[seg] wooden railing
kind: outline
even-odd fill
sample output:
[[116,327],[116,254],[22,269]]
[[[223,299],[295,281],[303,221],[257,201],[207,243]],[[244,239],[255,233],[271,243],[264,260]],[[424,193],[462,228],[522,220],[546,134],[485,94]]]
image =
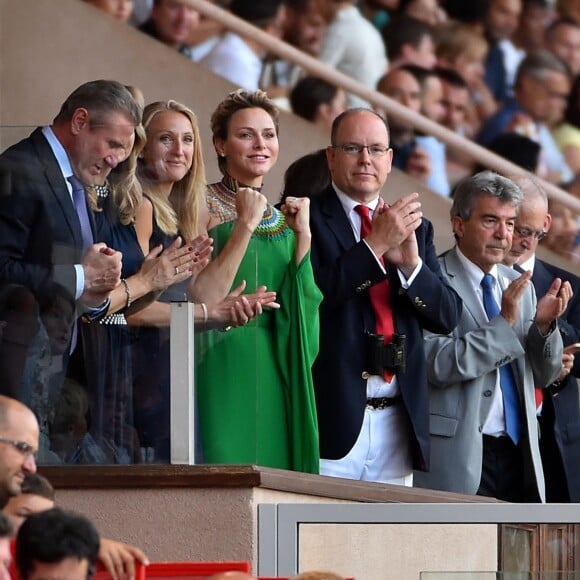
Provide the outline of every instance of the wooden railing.
[[[278,39],[206,0],[185,0],[203,15],[222,24],[228,29],[234,31],[242,36],[250,37],[280,58],[298,65],[309,73],[362,98],[395,118],[411,125],[417,130],[434,136],[446,144],[448,148],[468,156],[480,164],[505,175],[522,175],[522,168],[470,140],[463,137],[427,118],[410,110],[396,101],[383,94],[369,88],[349,76],[335,70],[313,57]],[[576,212],[580,213],[580,200],[551,183],[538,179],[539,183],[545,188],[549,197],[559,201]]]

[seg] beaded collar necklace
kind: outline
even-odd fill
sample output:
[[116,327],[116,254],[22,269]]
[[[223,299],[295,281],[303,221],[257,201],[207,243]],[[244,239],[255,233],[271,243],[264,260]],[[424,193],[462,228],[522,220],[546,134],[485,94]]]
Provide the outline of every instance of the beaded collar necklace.
[[[222,181],[218,183],[208,185],[208,204],[210,212],[218,215],[223,222],[237,220],[237,213],[235,209],[236,203],[236,192],[238,187],[250,187],[240,183],[235,179],[225,173]],[[291,234],[291,230],[287,225],[283,214],[269,203],[268,204],[260,222],[254,233],[256,236],[266,236],[270,238],[281,238]],[[261,191],[261,186],[251,188],[257,191]]]

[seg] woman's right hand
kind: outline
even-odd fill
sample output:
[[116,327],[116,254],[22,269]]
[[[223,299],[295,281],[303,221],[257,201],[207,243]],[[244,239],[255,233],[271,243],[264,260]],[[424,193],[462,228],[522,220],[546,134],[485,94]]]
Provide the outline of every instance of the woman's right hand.
[[267,200],[265,196],[259,192],[249,187],[241,187],[237,189],[236,198],[236,210],[238,217],[238,221],[246,225],[249,231],[253,233],[259,224],[267,206]]
[[159,245],[152,249],[145,258],[139,271],[136,275],[142,278],[146,283],[150,291],[158,291],[163,290],[172,285],[187,279],[192,275],[194,255],[195,251],[193,245],[184,245],[180,236],[164,251],[163,246]]
[[247,283],[244,280],[240,285],[233,290],[219,303],[208,306],[209,315],[208,320],[212,325],[219,326],[232,326],[236,327],[245,325],[251,320],[262,313],[264,307],[279,309],[280,305],[276,301],[276,292],[271,291],[267,291],[266,285],[259,287],[255,292],[242,295]]

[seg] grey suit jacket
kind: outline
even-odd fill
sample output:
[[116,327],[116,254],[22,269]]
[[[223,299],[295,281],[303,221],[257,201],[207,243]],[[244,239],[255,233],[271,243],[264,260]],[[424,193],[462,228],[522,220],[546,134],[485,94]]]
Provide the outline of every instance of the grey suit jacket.
[[[525,481],[529,483],[529,493],[545,502],[545,488],[539,449],[534,386],[545,387],[553,381],[561,371],[562,340],[556,328],[546,336],[542,336],[533,322],[536,310],[536,296],[531,283],[521,300],[521,315],[513,328],[501,315],[488,322],[483,306],[471,285],[455,248],[440,258],[443,273],[463,300],[464,306],[460,322],[454,332],[448,335],[426,334],[425,341],[430,391],[430,426],[432,457],[429,473],[416,472],[414,482],[420,487],[475,494],[480,484],[482,461],[482,429],[490,408],[496,381],[496,369],[508,362],[512,362],[525,415],[523,444],[525,451]],[[499,280],[503,289],[521,274],[499,264],[498,268]]]

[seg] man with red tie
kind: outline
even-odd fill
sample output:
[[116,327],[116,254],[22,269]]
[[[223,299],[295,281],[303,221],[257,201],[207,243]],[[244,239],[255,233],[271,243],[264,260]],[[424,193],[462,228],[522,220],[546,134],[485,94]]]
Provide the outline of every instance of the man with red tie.
[[327,159],[332,179],[332,185],[311,199],[312,261],[316,281],[322,292],[320,350],[313,368],[320,436],[321,475],[412,486],[412,469],[426,470],[429,466],[428,391],[422,335],[423,329],[447,334],[453,330],[461,314],[461,300],[442,278],[433,243],[432,223],[423,218],[417,192],[387,203],[380,195],[391,169],[392,155],[387,124],[379,115],[368,109],[351,109],[338,116],[333,125]]

